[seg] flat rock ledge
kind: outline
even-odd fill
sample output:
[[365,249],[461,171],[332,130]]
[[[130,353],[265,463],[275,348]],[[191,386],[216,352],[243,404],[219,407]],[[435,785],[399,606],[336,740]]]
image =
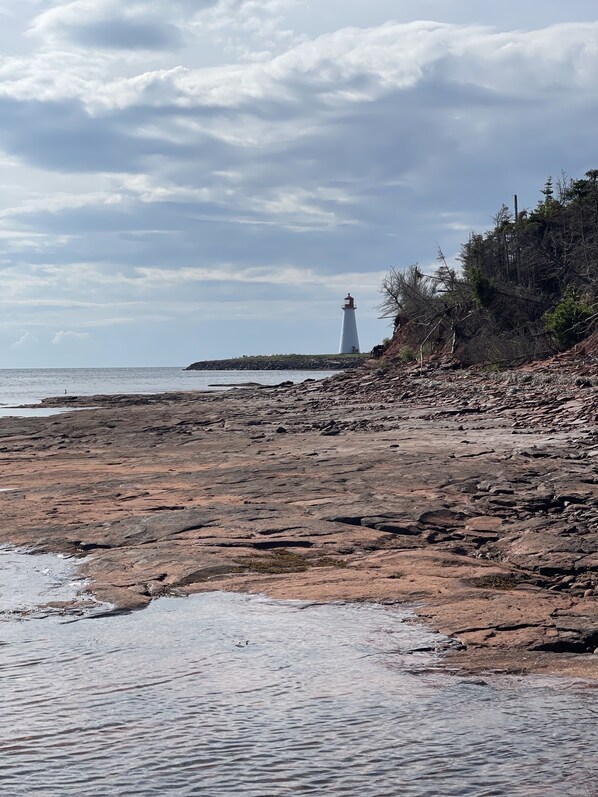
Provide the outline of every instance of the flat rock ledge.
[[313,601],[375,601],[410,604],[428,625],[450,637],[445,666],[475,671],[539,672],[598,679],[598,369],[596,364],[561,360],[504,374],[454,370],[449,363],[425,366],[371,365],[318,382],[212,393],[178,393],[159,396],[61,397],[46,404],[96,408],[44,418],[0,418],[0,466],[3,484],[17,489],[1,494],[0,542],[81,557],[80,572],[90,579],[95,596],[122,609],[140,609],[155,597],[218,590],[242,591]]
[[198,361],[188,366],[186,370],[207,371],[223,370],[256,371],[267,371],[276,370],[285,371],[292,370],[315,371],[335,371],[350,368],[356,368],[364,364],[370,357],[369,353],[343,354],[303,355],[299,354],[266,356],[247,356],[221,360]]

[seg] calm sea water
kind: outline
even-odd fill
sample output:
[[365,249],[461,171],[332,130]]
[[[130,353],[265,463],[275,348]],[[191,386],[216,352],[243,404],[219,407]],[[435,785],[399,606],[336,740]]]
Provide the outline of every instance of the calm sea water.
[[[412,622],[409,611],[373,605],[311,605],[220,593],[154,601],[148,609],[130,615],[70,621],[54,616],[22,620],[14,609],[39,604],[41,578],[47,581],[50,599],[63,589],[74,588],[69,563],[61,562],[54,571],[49,560],[0,551],[1,593],[20,583],[21,598],[0,605],[0,788],[9,797],[160,797],[164,795],[215,797],[274,797],[311,795],[373,797],[595,797],[598,790],[598,692],[582,685],[529,678],[467,678],[439,673],[435,654],[414,652],[417,648],[433,646],[440,638]],[[21,588],[31,568],[37,568],[34,597]]]
[[252,382],[271,385],[286,381],[301,382],[308,378],[321,380],[334,372],[286,371],[187,371],[181,368],[162,368],[49,369],[0,369],[0,407],[15,407],[19,405],[36,403],[47,397],[64,395],[84,395],[125,393],[130,394],[150,394],[186,390],[202,390],[222,389],[223,385]]

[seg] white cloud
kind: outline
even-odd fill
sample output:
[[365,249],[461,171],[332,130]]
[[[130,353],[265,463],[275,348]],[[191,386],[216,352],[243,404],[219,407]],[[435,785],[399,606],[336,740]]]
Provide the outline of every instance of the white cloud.
[[275,54],[287,49],[305,38],[291,29],[285,28],[283,22],[283,13],[300,4],[298,0],[221,0],[203,13],[198,15],[192,28],[197,34],[206,29],[210,31],[216,44],[227,54],[234,56],[237,60],[258,62],[270,59]]
[[434,69],[444,81],[490,89],[509,96],[530,96],[539,90],[576,88],[593,90],[598,72],[598,23],[579,23],[526,32],[499,33],[488,29],[426,22],[403,25],[391,23],[372,29],[344,29],[301,44],[262,63],[233,65],[201,70],[178,68],[153,71],[105,83],[98,94],[90,99],[91,103],[102,102],[106,108],[143,104],[154,105],[172,104],[184,108],[207,106],[238,107],[245,103],[267,99],[296,103],[307,92],[330,107],[373,100],[392,89],[406,90],[434,76]]
[[85,340],[90,337],[89,333],[85,332],[65,331],[59,331],[53,336],[52,340],[52,344],[56,345],[60,345],[66,342],[79,341]]
[[[291,47],[257,64],[239,63],[205,69],[188,68],[182,64],[125,75],[114,75],[110,62],[99,56],[52,49],[33,58],[0,58],[0,93],[14,98],[59,99],[77,97],[94,114],[123,108],[158,107],[239,109],[247,104],[264,102],[305,103],[307,97],[333,109],[365,101],[369,102],[395,89],[407,90],[438,75],[446,82],[492,90],[506,96],[531,96],[542,90],[593,90],[598,73],[598,22],[562,24],[531,31],[498,32],[488,28],[429,22],[389,23],[373,28],[346,28]],[[38,17],[33,28],[46,36],[58,25],[95,18],[123,7],[117,0],[80,0],[53,8]],[[127,6],[127,18],[158,7],[140,3]],[[303,113],[311,116],[318,106],[304,106]],[[245,125],[252,114],[250,106],[241,108],[246,114]],[[253,5],[247,1],[243,7],[249,13]]]
[[56,192],[48,196],[27,199],[20,205],[0,210],[0,220],[6,218],[45,211],[52,213],[56,213],[62,210],[82,208],[88,206],[114,205],[123,201],[123,195],[115,192],[99,192],[72,194],[68,194],[60,192]]
[[194,283],[207,283],[214,282],[236,284],[258,284],[274,286],[287,286],[300,287],[313,286],[325,287],[332,290],[343,289],[347,284],[355,285],[364,290],[377,290],[386,272],[353,272],[326,274],[310,268],[302,268],[291,265],[283,265],[276,267],[259,267],[240,270],[232,264],[222,264],[210,269],[190,267],[174,269],[136,268],[136,277],[130,282],[138,282],[144,286],[156,288]]
[[27,347],[32,346],[39,343],[38,337],[29,332],[25,332],[19,339],[12,344],[11,348],[16,349],[23,347]]

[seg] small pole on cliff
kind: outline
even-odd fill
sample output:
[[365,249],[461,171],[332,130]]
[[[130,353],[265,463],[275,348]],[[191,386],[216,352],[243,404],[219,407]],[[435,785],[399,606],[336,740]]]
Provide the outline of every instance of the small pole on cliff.
[[520,277],[520,256],[519,233],[519,218],[518,195],[514,194],[514,212],[515,216],[514,221],[515,243],[515,263],[517,279],[519,283]]

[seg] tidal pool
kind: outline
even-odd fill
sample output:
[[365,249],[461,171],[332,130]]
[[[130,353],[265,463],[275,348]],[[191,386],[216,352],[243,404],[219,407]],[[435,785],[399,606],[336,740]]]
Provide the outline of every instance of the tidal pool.
[[580,683],[533,678],[468,678],[442,672],[437,654],[416,652],[443,640],[414,622],[410,611],[374,605],[314,605],[223,593],[211,593],[187,598],[163,598],[134,614],[86,619],[52,617],[17,621],[8,612],[0,624],[0,785],[12,797],[199,795],[203,797],[267,797],[312,795],[368,797],[589,797],[598,793],[598,690]]
[[[0,620],[16,619],[17,616],[42,615],[48,603],[67,602],[81,597],[85,584],[76,574],[76,559],[46,554],[31,555],[11,547],[0,547]],[[1,489],[0,492],[9,492],[13,489]],[[92,596],[87,596],[90,603]]]
[[7,407],[0,407],[0,418],[27,418],[48,417],[69,412],[78,411],[85,408],[71,408],[67,407],[61,408],[49,408],[45,407],[35,408]]

